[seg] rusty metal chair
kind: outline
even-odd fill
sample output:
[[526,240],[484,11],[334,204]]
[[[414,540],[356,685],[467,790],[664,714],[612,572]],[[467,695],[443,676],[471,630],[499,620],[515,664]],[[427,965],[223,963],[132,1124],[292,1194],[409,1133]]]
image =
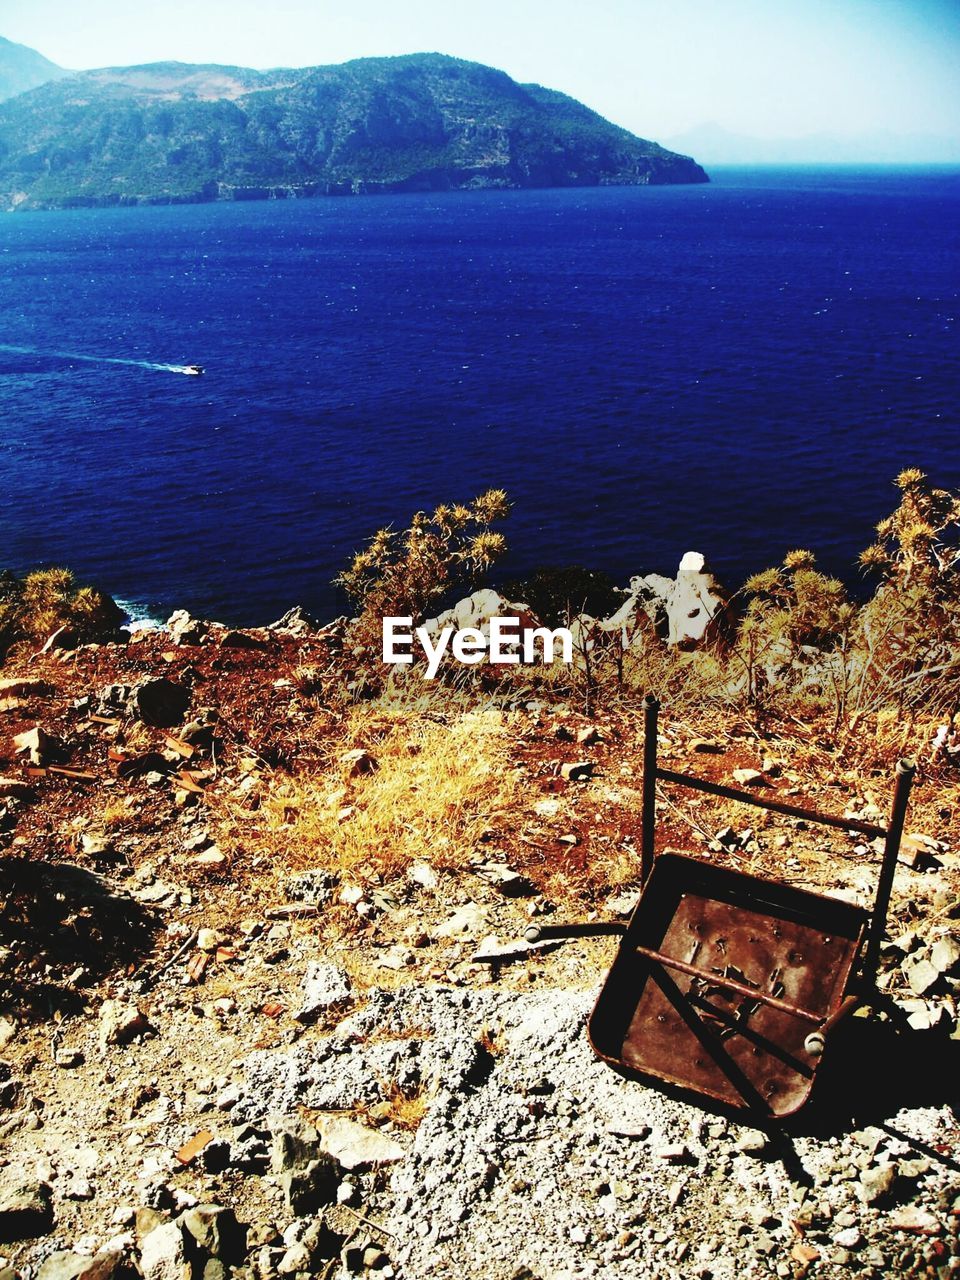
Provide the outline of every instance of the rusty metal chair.
[[[757,1116],[780,1117],[794,1113],[807,1101],[832,1031],[861,1003],[876,995],[877,967],[915,765],[906,759],[898,762],[890,820],[886,829],[858,819],[834,816],[660,767],[657,758],[658,702],[650,696],[645,701],[644,769],[642,786],[641,897],[627,925],[533,926],[526,935],[531,940],[622,931],[620,946],[587,1025],[594,1052],[621,1071],[672,1085]],[[873,910],[673,853],[656,855],[656,784],[673,784],[885,842]]]

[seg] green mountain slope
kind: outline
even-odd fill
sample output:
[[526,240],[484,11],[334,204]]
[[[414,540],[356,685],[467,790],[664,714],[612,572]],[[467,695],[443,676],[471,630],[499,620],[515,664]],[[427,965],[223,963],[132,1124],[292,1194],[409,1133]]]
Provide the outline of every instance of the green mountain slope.
[[616,127],[568,96],[535,86],[518,84],[502,72],[435,53],[391,58],[363,59],[337,66],[261,72],[241,68],[170,63],[87,72],[43,86],[0,105],[0,209],[369,193],[387,191],[704,182],[708,178],[696,163]]

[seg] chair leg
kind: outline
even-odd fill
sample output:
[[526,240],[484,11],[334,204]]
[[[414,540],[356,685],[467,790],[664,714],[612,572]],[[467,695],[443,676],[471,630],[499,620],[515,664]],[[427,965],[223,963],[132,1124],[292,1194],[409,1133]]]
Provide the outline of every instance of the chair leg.
[[641,882],[645,885],[652,871],[655,855],[656,786],[657,774],[657,740],[659,703],[653,695],[647,695],[644,700],[644,731],[642,799],[641,856]]

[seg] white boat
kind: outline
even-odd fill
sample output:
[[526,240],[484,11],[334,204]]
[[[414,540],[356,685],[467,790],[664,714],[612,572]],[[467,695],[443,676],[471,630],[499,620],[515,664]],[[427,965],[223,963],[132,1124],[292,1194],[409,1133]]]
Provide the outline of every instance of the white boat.
[[196,364],[192,364],[183,367],[183,372],[188,375],[193,376],[201,376],[204,372],[204,368],[201,366]]

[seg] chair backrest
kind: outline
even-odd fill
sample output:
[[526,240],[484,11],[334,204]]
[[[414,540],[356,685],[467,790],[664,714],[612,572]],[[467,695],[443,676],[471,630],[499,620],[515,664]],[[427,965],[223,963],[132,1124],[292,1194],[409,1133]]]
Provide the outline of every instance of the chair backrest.
[[870,839],[884,839],[884,850],[870,922],[862,974],[869,985],[874,985],[909,797],[916,767],[912,760],[902,758],[896,766],[894,793],[888,825],[883,827],[862,820],[827,814],[802,806],[791,804],[680,772],[661,768],[658,764],[657,738],[660,703],[651,694],[644,701],[644,759],[642,788],[641,877],[645,885],[652,871],[656,855],[656,790],[658,781],[674,784],[774,812],[846,831],[854,830]]

